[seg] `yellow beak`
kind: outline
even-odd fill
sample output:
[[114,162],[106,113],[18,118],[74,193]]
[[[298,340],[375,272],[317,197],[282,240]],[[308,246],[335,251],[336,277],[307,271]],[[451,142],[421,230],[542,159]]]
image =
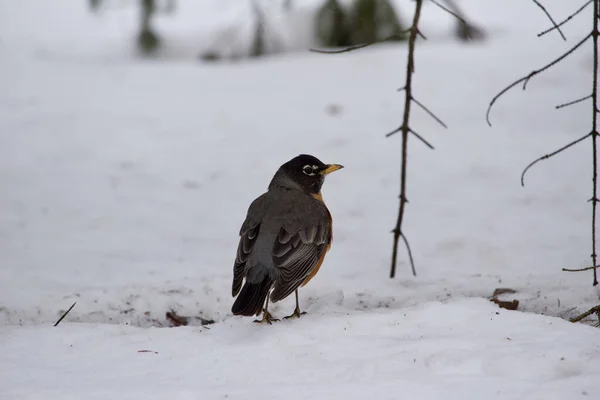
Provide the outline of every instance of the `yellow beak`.
[[325,166],[327,167],[319,172],[323,175],[327,175],[330,173],[338,170],[344,168],[342,165],[336,164],[330,164]]

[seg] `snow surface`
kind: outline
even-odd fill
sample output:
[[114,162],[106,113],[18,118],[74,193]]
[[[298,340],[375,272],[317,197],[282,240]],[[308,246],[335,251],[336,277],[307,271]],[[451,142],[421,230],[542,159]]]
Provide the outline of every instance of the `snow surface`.
[[[519,173],[531,160],[585,134],[590,128],[588,103],[556,111],[553,106],[587,94],[591,75],[591,44],[529,84],[528,91],[513,90],[496,104],[490,129],[484,119],[487,103],[505,85],[558,56],[588,30],[584,14],[565,28],[567,43],[555,35],[536,37],[549,23],[535,4],[517,0],[461,1],[466,12],[489,33],[487,42],[464,45],[448,36],[454,21],[429,3],[424,9],[422,32],[429,38],[417,47],[415,95],[449,124],[446,131],[416,108],[412,127],[437,147],[433,152],[414,139],[410,145],[408,204],[405,225],[417,265],[418,277],[412,277],[403,247],[396,280],[388,279],[393,224],[397,213],[400,137],[383,137],[401,123],[402,98],[395,90],[403,85],[406,56],[405,44],[388,44],[334,57],[309,52],[308,6],[296,16],[274,14],[273,33],[278,29],[293,52],[262,59],[203,64],[196,56],[229,34],[234,43],[229,51],[241,54],[252,26],[242,23],[249,8],[238,1],[180,1],[180,12],[157,21],[167,47],[152,61],[136,58],[131,41],[137,25],[137,11],[117,5],[97,15],[88,14],[85,1],[1,0],[0,11],[0,399],[157,398],[295,398],[536,399],[594,398],[600,390],[600,330],[563,320],[598,303],[599,292],[591,286],[591,273],[567,274],[560,269],[589,266],[590,245],[591,148],[585,143],[533,168],[521,188]],[[333,246],[317,278],[299,292],[305,317],[268,326],[253,325],[250,318],[231,317],[230,283],[238,230],[250,202],[264,191],[277,166],[301,152],[347,167],[329,177],[322,191],[335,220]],[[166,311],[216,320],[215,324],[164,329]],[[505,311],[487,300],[499,286],[518,291],[501,299],[519,299],[519,311]],[[544,1],[558,20],[572,12],[571,2]],[[293,309],[293,297],[271,307],[277,317],[289,314]],[[57,328],[51,325],[75,300],[78,304]],[[410,20],[411,1],[399,1],[403,19]],[[293,30],[303,31],[294,43]],[[332,104],[341,112],[331,115]]]

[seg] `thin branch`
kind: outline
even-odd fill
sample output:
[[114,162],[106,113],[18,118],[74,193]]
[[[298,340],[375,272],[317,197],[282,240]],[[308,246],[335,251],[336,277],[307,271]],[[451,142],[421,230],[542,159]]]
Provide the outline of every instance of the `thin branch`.
[[558,58],[541,68],[533,71],[526,76],[519,79],[509,85],[500,92],[493,98],[488,107],[486,114],[486,119],[489,126],[492,126],[490,120],[490,116],[491,110],[496,101],[504,94],[511,89],[520,83],[524,83],[523,87],[524,91],[528,82],[531,78],[540,73],[545,71],[558,63],[563,60],[574,52],[580,47],[589,39],[592,37],[592,33],[587,35],[579,42],[569,50]]
[[[418,32],[418,25],[420,17],[423,0],[416,0],[415,11],[409,37],[408,48],[408,55],[406,71],[406,83],[404,87],[405,100],[404,105],[403,122],[401,126],[402,136],[402,155],[400,185],[400,199],[398,215],[396,225],[393,231],[393,244],[390,274],[390,278],[394,278],[396,269],[398,246],[398,242],[401,235],[406,240],[405,236],[401,230],[406,202],[407,151],[408,146],[409,122],[410,112],[412,101],[412,76],[414,72],[414,63],[415,45]],[[416,271],[414,267],[414,262],[409,252],[413,269],[413,274],[416,275]]]
[[428,0],[440,8],[453,16],[461,22],[465,24],[467,24],[467,22],[460,16],[459,15],[448,8],[439,3],[435,0]]
[[73,309],[77,302],[74,302],[66,312],[62,314],[62,315],[57,321],[54,325],[54,327],[55,327],[66,317],[69,312]]
[[549,158],[560,153],[565,150],[586,139],[593,134],[589,133],[584,136],[574,141],[573,141],[557,150],[553,152],[538,158],[529,164],[523,171],[521,177],[521,183],[524,187],[524,178],[527,171],[537,163],[541,161]]
[[590,4],[595,0],[590,0],[586,3],[579,9],[564,20],[557,25],[554,26],[538,34],[537,36],[540,37],[552,31],[565,24],[582,11]]
[[[408,132],[412,133],[416,137],[420,140],[428,147],[433,150],[435,149],[433,145],[432,145],[425,139],[420,135],[410,128],[408,128]],[[390,132],[384,136],[389,137],[399,132],[403,132],[403,126],[400,127]]]
[[[598,64],[599,60],[598,49],[598,37],[599,35],[598,22],[600,11],[600,0],[594,0],[593,25],[593,29],[591,34],[593,38],[593,54],[594,62],[593,66],[592,93],[592,140],[593,152],[592,156],[593,168],[592,221],[592,252],[591,257],[593,266],[597,265],[596,240],[596,219],[598,198],[597,191],[598,169],[597,139],[598,135],[597,113],[598,107],[598,93],[597,89],[598,79]],[[593,286],[598,285],[597,272],[597,268],[593,268]]]
[[448,128],[446,124],[438,117],[431,111],[425,106],[413,97],[412,100],[414,102],[419,106],[426,112],[441,125],[445,128],[447,129]]
[[559,109],[567,107],[584,101],[592,98],[592,94],[588,95],[579,99],[565,103],[555,106],[556,109]]
[[600,306],[596,306],[594,307],[593,307],[589,310],[574,318],[570,319],[570,322],[574,323],[578,322],[582,320],[588,316],[595,313],[598,314],[600,320]]
[[420,135],[410,128],[409,127],[409,132],[411,133],[420,140],[428,147],[433,150],[435,149],[433,145],[432,145]]
[[[349,52],[354,51],[361,49],[380,43],[386,42],[391,40],[395,40],[402,39],[402,35],[392,35],[388,37],[388,38],[367,43],[353,46],[338,50],[329,50],[313,49],[309,49],[309,51],[317,53],[326,54],[337,54]],[[410,29],[403,32],[404,33],[410,31]]]
[[405,234],[401,232],[401,236],[405,244],[409,258],[413,275],[413,276],[417,276],[416,270],[412,253],[411,248],[409,244],[409,242]]
[[596,266],[595,266],[578,269],[572,269],[562,268],[562,271],[569,272],[581,272],[594,269],[600,268],[600,265]]
[[551,22],[552,22],[553,26],[559,33],[565,42],[567,40],[565,36],[559,27],[550,14],[543,5],[536,0],[531,0],[540,8],[541,8]]

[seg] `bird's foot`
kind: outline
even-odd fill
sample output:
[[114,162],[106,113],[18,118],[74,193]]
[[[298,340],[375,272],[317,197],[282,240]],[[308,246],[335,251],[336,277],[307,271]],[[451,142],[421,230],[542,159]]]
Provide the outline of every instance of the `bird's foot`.
[[305,312],[301,312],[299,308],[297,307],[294,312],[294,313],[289,316],[283,318],[286,319],[300,318],[301,314],[302,315],[308,314]]
[[271,326],[272,322],[276,322],[280,320],[278,319],[273,318],[271,314],[267,311],[266,310],[263,312],[263,316],[261,320],[257,320],[259,319],[253,321],[254,323],[258,323],[262,324],[263,323],[267,323]]

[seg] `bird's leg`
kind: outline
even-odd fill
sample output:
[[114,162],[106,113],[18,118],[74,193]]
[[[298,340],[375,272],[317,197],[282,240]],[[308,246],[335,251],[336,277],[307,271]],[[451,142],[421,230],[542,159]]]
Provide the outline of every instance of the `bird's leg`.
[[285,317],[284,318],[284,319],[299,318],[301,317],[299,316],[306,314],[306,312],[302,312],[300,311],[298,295],[298,290],[297,288],[295,292],[296,300],[296,307],[294,313],[289,316]]
[[277,319],[273,318],[271,314],[268,311],[269,296],[267,294],[267,297],[265,307],[263,310],[263,316],[261,320],[254,320],[255,323],[267,323],[270,325],[274,322],[279,321],[279,319]]

